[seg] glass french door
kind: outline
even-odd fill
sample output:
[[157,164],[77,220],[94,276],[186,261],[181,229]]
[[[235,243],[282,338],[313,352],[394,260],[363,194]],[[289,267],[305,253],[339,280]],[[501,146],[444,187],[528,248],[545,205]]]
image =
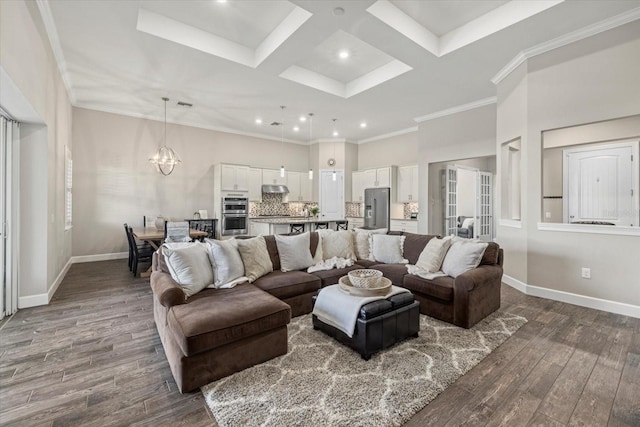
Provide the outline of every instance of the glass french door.
[[17,122],[11,120],[4,116],[0,115],[0,318],[15,313],[17,309],[18,292],[17,287],[17,238],[15,234],[17,230],[17,222],[18,215],[17,204],[11,202],[17,197],[18,193],[14,191],[17,187],[18,144],[19,130]]
[[457,236],[457,196],[458,198],[457,189],[457,168],[454,166],[446,166],[446,172],[445,201],[446,199],[445,208],[445,218],[446,222],[445,227],[446,235],[450,235]]

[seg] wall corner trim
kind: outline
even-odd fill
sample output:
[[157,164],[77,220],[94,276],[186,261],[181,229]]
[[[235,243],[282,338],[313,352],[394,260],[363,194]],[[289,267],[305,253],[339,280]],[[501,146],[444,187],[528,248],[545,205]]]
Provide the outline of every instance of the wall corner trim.
[[632,317],[636,318],[640,318],[640,306],[603,299],[587,296],[536,286],[529,285],[519,280],[504,274],[502,282],[527,295],[553,300],[589,308]]
[[491,97],[482,99],[465,104],[460,105],[432,113],[422,116],[414,118],[413,120],[419,123],[454,114],[458,113],[493,104],[497,102],[497,97]]
[[607,19],[585,27],[540,44],[520,52],[495,75],[490,81],[497,85],[520,65],[525,61],[530,58],[581,40],[600,33],[623,25],[638,19],[640,19],[640,7],[638,7]]

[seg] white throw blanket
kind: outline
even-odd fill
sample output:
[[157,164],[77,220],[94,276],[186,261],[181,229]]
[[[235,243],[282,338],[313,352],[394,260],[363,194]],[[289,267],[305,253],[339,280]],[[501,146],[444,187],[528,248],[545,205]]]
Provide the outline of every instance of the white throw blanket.
[[310,273],[317,271],[328,270],[335,268],[345,268],[354,265],[354,260],[350,259],[340,258],[336,256],[326,260],[321,261],[318,263],[307,268],[307,272]]
[[358,314],[362,306],[371,302],[384,299],[397,294],[409,292],[407,289],[393,286],[390,292],[385,296],[361,297],[348,294],[340,289],[340,285],[332,285],[321,289],[316,300],[313,312],[321,321],[339,329],[350,337],[354,336],[353,335]]
[[407,265],[407,270],[409,274],[417,275],[418,276],[430,280],[432,280],[438,277],[443,277],[448,275],[441,271],[433,273],[429,272],[418,267],[414,265]]

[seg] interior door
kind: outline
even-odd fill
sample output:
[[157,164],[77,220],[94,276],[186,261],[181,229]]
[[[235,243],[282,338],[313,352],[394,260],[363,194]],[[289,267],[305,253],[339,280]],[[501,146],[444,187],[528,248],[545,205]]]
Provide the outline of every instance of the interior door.
[[344,219],[344,170],[336,170],[336,181],[333,180],[333,170],[322,170],[320,173],[320,201],[319,205],[320,211],[320,220],[331,221]]
[[0,117],[0,133],[1,131],[0,140],[0,320],[5,316],[5,288],[6,284],[5,277],[6,264],[5,251],[5,246],[6,238],[5,233],[6,213],[6,200],[7,196],[6,185],[6,158],[7,138],[6,126],[7,122],[4,117]]
[[613,147],[592,147],[564,150],[564,168],[565,172],[564,183],[565,201],[564,222],[600,221],[622,226],[638,226],[637,207],[637,171],[634,167],[634,151],[637,151],[637,145],[629,143]]
[[492,173],[478,171],[477,174],[477,196],[476,217],[474,229],[474,237],[484,241],[491,241],[493,234],[493,211],[492,188]]
[[445,235],[457,235],[457,169],[453,166],[447,166],[446,169],[445,202]]

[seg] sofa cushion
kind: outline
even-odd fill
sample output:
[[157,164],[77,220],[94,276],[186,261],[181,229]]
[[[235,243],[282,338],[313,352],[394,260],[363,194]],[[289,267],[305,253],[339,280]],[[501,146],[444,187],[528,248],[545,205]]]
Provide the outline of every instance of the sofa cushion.
[[355,263],[365,268],[371,268],[371,266],[380,264],[379,263],[379,262],[366,259],[358,259]]
[[195,294],[213,283],[214,280],[212,267],[208,255],[207,245],[197,242],[184,247],[172,248],[165,247],[163,251],[168,269],[172,277],[181,287],[187,297]]
[[267,293],[248,283],[243,283],[231,289],[210,289],[203,291],[191,298],[184,304],[173,306],[167,313],[167,326],[184,354],[188,356],[222,346],[229,343],[286,325],[290,320],[291,313],[290,308],[287,304]]
[[489,242],[487,247],[483,255],[480,265],[495,265],[498,263],[499,245],[494,242]]
[[277,244],[274,235],[268,235],[264,237],[267,248],[271,262],[272,262],[273,270],[280,270],[281,268],[278,249],[277,248]]
[[486,242],[475,241],[457,237],[453,237],[451,246],[448,251],[442,264],[442,271],[449,276],[454,278],[465,272],[475,268],[479,265],[486,249],[488,245]]
[[357,258],[355,253],[352,232],[344,230],[339,231],[329,230],[321,230],[319,234],[322,247],[322,259],[325,260],[336,257],[355,260]]
[[280,299],[285,299],[316,291],[320,288],[321,282],[319,278],[311,274],[301,271],[290,271],[285,273],[281,271],[275,271],[256,280],[253,284],[257,287]]
[[404,232],[403,235],[405,236],[404,247],[404,258],[408,259],[409,263],[415,265],[417,262],[421,253],[423,251],[429,240],[437,236],[431,235],[427,235]]
[[430,239],[422,252],[415,265],[419,268],[429,273],[439,272],[444,259],[451,244],[451,237],[446,235],[443,239],[434,238]]
[[414,275],[408,274],[404,276],[403,283],[403,287],[413,292],[446,301],[453,301],[453,289],[454,279],[448,276],[440,277],[430,280]]
[[213,272],[214,282],[212,287],[219,288],[231,288],[240,283],[247,281],[247,279],[244,275],[244,265],[241,257],[238,251],[236,238],[225,240],[221,240],[205,239],[208,249],[209,259],[213,268]]
[[390,279],[393,285],[399,286],[403,286],[403,280],[404,276],[408,273],[406,264],[377,264],[368,268],[370,268],[381,271],[386,278]]
[[364,268],[359,264],[355,264],[350,267],[333,269],[328,270],[316,271],[310,274],[320,278],[322,287],[337,284],[340,278],[348,274],[348,272],[356,269],[360,269]]

